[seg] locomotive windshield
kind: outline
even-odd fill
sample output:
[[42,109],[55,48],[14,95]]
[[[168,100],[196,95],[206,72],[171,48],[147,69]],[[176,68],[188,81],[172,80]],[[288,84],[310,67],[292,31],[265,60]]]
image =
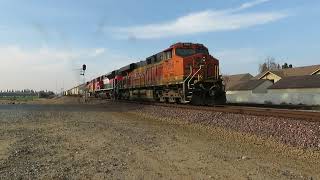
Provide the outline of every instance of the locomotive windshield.
[[191,56],[192,55],[196,54],[196,50],[192,49],[182,48],[177,48],[176,51],[176,55],[183,57]]
[[198,53],[209,54],[208,49],[204,48],[200,48],[196,50],[197,52]]
[[208,50],[204,48],[200,48],[195,50],[196,49],[184,48],[177,48],[176,51],[176,55],[178,56],[185,57],[193,55],[199,53],[208,54]]

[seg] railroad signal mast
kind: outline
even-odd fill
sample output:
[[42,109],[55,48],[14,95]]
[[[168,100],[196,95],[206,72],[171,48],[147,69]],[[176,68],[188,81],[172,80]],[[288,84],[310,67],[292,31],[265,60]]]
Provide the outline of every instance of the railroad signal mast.
[[[83,84],[87,83],[86,82],[85,77],[85,72],[87,68],[86,64],[84,64],[83,63],[82,68],[80,71],[80,76],[83,76]],[[84,99],[83,99],[85,103],[87,100],[87,91],[85,90],[84,89],[83,96]]]
[[80,70],[80,75],[85,76],[85,72],[87,67],[86,66],[84,63],[82,66],[81,72]]
[[83,64],[81,69],[80,70],[80,76],[83,76],[83,83],[85,83],[85,72],[87,68],[86,64]]

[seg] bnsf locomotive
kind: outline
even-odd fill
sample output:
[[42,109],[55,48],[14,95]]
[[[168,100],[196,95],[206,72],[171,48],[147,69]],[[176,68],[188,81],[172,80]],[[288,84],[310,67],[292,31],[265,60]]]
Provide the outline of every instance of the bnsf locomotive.
[[98,77],[86,84],[86,91],[92,96],[116,99],[141,100],[146,100],[175,103],[191,103],[197,105],[222,104],[226,102],[226,98],[225,91],[219,71],[219,61],[209,54],[208,50],[203,44],[183,43],[178,43],[173,45],[169,48],[148,58],[144,61],[130,64],[122,68],[113,71],[108,74]]

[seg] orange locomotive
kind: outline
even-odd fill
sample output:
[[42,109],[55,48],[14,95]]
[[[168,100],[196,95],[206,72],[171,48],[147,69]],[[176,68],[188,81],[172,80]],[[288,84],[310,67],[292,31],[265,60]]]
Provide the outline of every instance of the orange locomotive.
[[226,97],[224,88],[221,77],[219,73],[219,61],[209,54],[208,50],[203,44],[183,43],[178,43],[171,46],[171,47],[140,62],[131,64],[99,78],[99,82],[109,82],[113,84],[104,84],[104,87],[110,87],[103,89],[97,90],[96,94],[103,94],[118,99],[140,99],[174,103],[190,103],[198,105],[213,104],[222,104],[226,102]]

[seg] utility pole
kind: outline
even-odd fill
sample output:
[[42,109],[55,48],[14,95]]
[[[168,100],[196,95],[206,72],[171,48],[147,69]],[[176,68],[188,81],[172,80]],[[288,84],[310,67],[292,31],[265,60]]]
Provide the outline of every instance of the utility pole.
[[64,95],[64,79],[63,81],[61,93],[63,97]]
[[56,79],[56,84],[55,93],[57,96],[58,92],[58,81]]

